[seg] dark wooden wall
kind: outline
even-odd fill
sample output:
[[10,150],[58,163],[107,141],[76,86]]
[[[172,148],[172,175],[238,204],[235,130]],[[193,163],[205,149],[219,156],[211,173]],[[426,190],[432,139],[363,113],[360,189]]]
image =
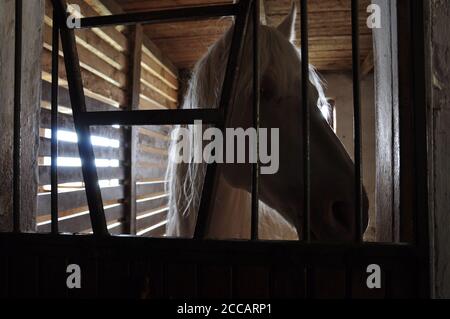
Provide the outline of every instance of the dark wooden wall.
[[[59,236],[24,234],[20,235],[0,234],[0,296],[21,297],[47,297],[70,298],[108,297],[131,298],[264,298],[409,298],[421,296],[417,284],[423,274],[418,271],[420,259],[413,248],[408,246],[376,245],[355,246],[351,245],[321,244],[304,245],[298,242],[243,242],[197,241],[173,239],[129,238],[118,237],[106,238],[96,238],[92,236]],[[366,285],[367,266],[371,264],[379,264],[382,270],[382,289],[369,290]],[[74,263],[81,267],[81,289],[66,289],[66,266]]]
[[[0,148],[0,165],[2,169],[0,175],[1,184],[0,189],[0,231],[11,231],[13,226],[13,178],[17,178],[20,192],[27,195],[15,198],[21,214],[16,225],[21,231],[33,231],[35,226],[35,214],[37,202],[37,176],[38,162],[37,158],[38,148],[39,116],[40,83],[41,69],[39,61],[42,48],[42,22],[44,11],[44,0],[28,1],[23,0],[20,25],[22,30],[21,34],[20,53],[15,49],[15,38],[16,14],[15,1],[1,1],[0,8],[0,38],[2,43],[0,50],[0,98],[1,102],[0,121],[0,134],[2,144]],[[16,137],[20,145],[17,150],[20,172],[13,172],[14,114],[16,101],[20,109],[20,133]],[[16,80],[21,89],[19,94],[15,98]],[[16,67],[15,62],[19,57],[21,63]]]

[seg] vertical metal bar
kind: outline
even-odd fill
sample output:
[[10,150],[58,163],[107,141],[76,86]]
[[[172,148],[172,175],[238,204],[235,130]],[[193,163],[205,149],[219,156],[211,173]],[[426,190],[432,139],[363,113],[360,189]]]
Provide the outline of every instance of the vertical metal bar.
[[429,217],[428,215],[429,209],[428,200],[429,196],[428,181],[428,164],[429,154],[427,146],[429,137],[428,134],[428,124],[430,120],[428,114],[427,84],[425,79],[430,78],[426,64],[429,58],[427,49],[426,34],[428,34],[426,19],[429,10],[426,1],[418,0],[413,0],[411,3],[411,32],[413,35],[412,39],[413,79],[412,87],[413,93],[413,104],[414,142],[415,146],[414,151],[414,164],[415,172],[414,181],[415,187],[414,192],[416,196],[414,202],[414,225],[415,243],[421,257],[417,265],[418,273],[421,274],[418,280],[418,293],[420,298],[430,298],[430,284],[431,280],[429,271],[430,249]]
[[260,33],[260,1],[254,1],[253,8],[253,126],[257,129],[256,152],[257,156],[256,161],[252,168],[252,195],[251,218],[251,240],[258,240],[259,210],[259,171],[260,167],[259,158],[259,140],[260,118],[260,58],[259,45],[260,41],[259,37]]
[[352,53],[353,85],[354,119],[354,140],[355,180],[355,242],[362,242],[363,231],[362,218],[363,214],[362,199],[363,194],[362,171],[362,159],[361,136],[361,107],[360,84],[360,57],[359,34],[359,0],[352,0],[351,4],[352,18]]
[[309,54],[308,23],[308,0],[301,0],[301,64],[302,84],[301,88],[303,117],[303,175],[304,191],[303,198],[304,202],[303,209],[303,224],[302,233],[303,241],[307,242],[311,242],[310,217],[310,198],[311,194],[310,169],[310,114],[308,90],[309,82]]
[[52,0],[53,5],[57,13],[60,29],[61,39],[67,76],[75,129],[78,137],[78,145],[80,157],[82,161],[82,171],[85,184],[87,200],[89,209],[92,227],[94,235],[109,235],[107,227],[102,198],[98,181],[98,176],[95,161],[95,157],[92,146],[89,126],[82,123],[81,119],[81,115],[87,111],[79,60],[75,39],[74,31],[68,28],[65,22],[67,17],[65,0]]
[[57,171],[58,149],[58,89],[59,57],[59,26],[56,11],[53,9],[52,49],[52,73],[51,96],[51,230],[52,234],[58,234],[58,175]]
[[13,228],[14,232],[20,232],[21,195],[20,188],[21,190],[21,172],[20,168],[21,164],[21,99],[22,65],[22,0],[16,0],[15,11],[15,67],[14,90],[14,136],[13,159]]
[[[230,52],[223,84],[222,93],[219,106],[222,118],[226,120],[229,115],[229,107],[231,103],[237,77],[239,62],[240,61],[245,40],[250,10],[253,0],[247,1],[240,1],[236,22],[234,28],[233,36],[230,48]],[[212,196],[214,191],[217,167],[216,162],[208,165],[206,172],[205,181],[203,187],[201,201],[198,213],[196,225],[194,233],[194,239],[199,239],[204,238],[206,231],[209,212],[214,196]],[[220,128],[223,132],[225,128],[225,123],[221,123]]]

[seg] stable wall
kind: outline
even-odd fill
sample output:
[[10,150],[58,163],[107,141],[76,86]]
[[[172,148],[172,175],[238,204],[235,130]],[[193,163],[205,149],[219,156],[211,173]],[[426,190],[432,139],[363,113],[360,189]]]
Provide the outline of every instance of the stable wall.
[[429,158],[429,196],[430,225],[430,236],[432,243],[432,265],[433,281],[432,292],[436,298],[450,298],[450,227],[450,102],[450,1],[432,0],[427,3],[428,17],[426,34],[428,54],[428,59],[427,63],[429,68],[428,80],[429,86]]

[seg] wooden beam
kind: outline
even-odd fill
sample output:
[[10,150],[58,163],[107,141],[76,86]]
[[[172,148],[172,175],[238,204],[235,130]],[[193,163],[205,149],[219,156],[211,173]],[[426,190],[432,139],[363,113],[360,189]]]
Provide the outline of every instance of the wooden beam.
[[[136,235],[136,155],[138,148],[138,131],[136,127],[129,127],[127,138],[129,141],[129,145],[127,154],[126,189],[126,221],[125,226],[129,234]],[[141,64],[142,50],[143,30],[141,25],[136,25],[131,28],[130,37],[131,41],[130,42],[129,55],[130,59],[129,66],[129,110],[135,110],[139,109],[141,85]]]
[[0,48],[0,63],[1,67],[0,78],[0,97],[1,101],[0,122],[0,136],[2,136],[0,151],[0,165],[2,168],[0,171],[0,203],[0,232],[8,232],[12,231],[12,222],[13,200],[11,189],[13,189],[13,146],[14,92],[14,32],[15,18],[14,20],[15,5],[15,1],[0,1],[0,37],[2,41]]
[[[21,195],[18,203],[20,207],[18,223],[18,230],[22,232],[35,231],[35,217],[37,206],[37,194],[38,184],[37,173],[38,165],[37,161],[39,142],[39,125],[41,72],[42,32],[42,24],[44,13],[44,0],[23,1],[21,15],[23,19],[20,27],[22,32],[22,40],[20,44],[21,52],[15,52],[15,1],[0,1],[0,36],[2,43],[0,50],[0,96],[1,102],[0,123],[0,133],[2,137],[2,145],[0,149],[0,164],[2,168],[0,174],[1,181],[0,188],[0,231],[12,231],[12,184],[13,176],[19,174],[21,176],[18,187]],[[13,171],[12,151],[13,147],[14,79],[20,80],[20,111],[19,115],[20,121],[19,151],[20,157],[19,163],[20,171]],[[15,60],[16,56],[20,56],[20,67],[17,74],[21,78],[15,78]]]
[[374,58],[376,65],[375,80],[376,94],[375,98],[376,122],[376,205],[376,236],[378,242],[398,242],[400,233],[400,170],[399,109],[398,90],[399,86],[398,69],[398,42],[394,36],[397,32],[397,17],[396,2],[392,1],[377,0],[373,2],[378,4],[386,14],[385,21],[387,30],[393,30],[388,33],[383,29],[374,29]]

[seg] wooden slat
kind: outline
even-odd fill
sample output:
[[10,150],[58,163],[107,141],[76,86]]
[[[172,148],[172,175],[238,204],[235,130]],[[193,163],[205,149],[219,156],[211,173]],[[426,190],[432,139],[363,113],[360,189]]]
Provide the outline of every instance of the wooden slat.
[[[150,51],[152,58],[160,64],[176,78],[178,77],[178,71],[176,67],[172,63],[153,43],[148,37],[144,36],[143,40],[145,48]],[[85,2],[93,8],[99,15],[103,15],[120,14],[124,12],[121,6],[114,0],[85,0]],[[115,28],[122,31],[124,30],[123,26],[118,26]]]
[[[59,193],[58,196],[58,207],[61,212],[72,210],[81,207],[87,206],[86,196],[85,189],[81,189],[76,191]],[[106,201],[116,200],[120,200],[124,199],[124,186],[116,186],[114,187],[107,187],[101,188],[102,198]],[[38,195],[38,208],[37,215],[41,216],[50,214],[50,208],[51,204],[50,197],[50,193],[44,193]]]
[[159,135],[161,134],[155,133],[153,136],[149,131],[149,134],[139,134],[138,137],[138,143],[142,146],[150,146],[161,149],[167,149],[169,145],[169,141],[161,138],[164,136]]
[[142,64],[143,68],[155,75],[157,77],[165,83],[174,89],[178,89],[178,83],[177,79],[172,76],[170,72],[167,71],[164,67],[159,64],[153,59],[146,54],[142,54]]
[[141,84],[141,95],[143,95],[148,99],[155,103],[155,104],[158,108],[162,108],[173,109],[177,107],[177,102],[175,102],[171,99],[169,99],[165,97],[158,92],[148,86],[144,84]]
[[137,166],[139,169],[138,176],[139,180],[146,180],[154,178],[159,178],[164,177],[167,166],[167,157],[156,154],[147,153],[143,153],[139,152],[137,159]]
[[164,224],[149,231],[144,234],[140,235],[143,237],[153,237],[155,238],[159,237],[163,237],[166,233],[166,228],[165,224]]
[[[91,228],[91,223],[90,218],[88,213],[87,213],[80,216],[64,219],[58,222],[60,232],[77,233],[82,232],[86,230]],[[105,208],[105,215],[107,222],[117,220],[123,218],[124,210],[123,205],[119,205],[111,208]],[[50,224],[46,224],[38,227],[38,232],[50,232]]]
[[141,80],[143,84],[156,91],[165,97],[171,99],[171,100],[176,102],[178,99],[178,94],[177,90],[170,86],[166,83],[156,76],[151,72],[144,68],[142,68],[141,71]]
[[139,127],[139,134],[151,137],[152,138],[159,139],[163,141],[170,142],[170,137],[169,130],[163,127],[159,126],[146,126],[142,127]]
[[[127,59],[125,54],[117,50],[109,43],[102,38],[96,34],[90,29],[80,29],[76,31],[76,43],[83,46],[119,70],[124,70],[127,65]],[[50,0],[46,0],[46,9],[45,24],[51,27],[52,25],[52,8],[50,2]]]
[[[95,33],[107,41],[113,46],[122,52],[126,52],[128,48],[128,40],[125,35],[120,32],[114,27],[104,27],[100,29],[96,28],[91,29]],[[81,16],[98,16],[98,13],[83,0],[71,0],[70,4],[75,4],[79,6],[81,10]]]
[[[120,161],[124,161],[124,153],[122,148],[114,148],[108,147],[94,146],[94,152],[96,159],[117,159]],[[60,140],[58,143],[58,157],[79,157],[78,146],[76,143],[65,142]],[[39,153],[39,157],[51,157],[51,140],[46,138],[40,137]]]
[[167,204],[168,200],[168,194],[163,192],[164,193],[154,194],[150,195],[150,199],[143,202],[139,201],[137,203],[137,210],[138,214],[151,211],[160,207]]
[[176,79],[179,77],[178,69],[173,64],[167,56],[163,53],[161,51],[152,41],[149,37],[145,35],[143,39],[143,45],[144,45],[143,49],[144,53],[148,55],[164,68],[170,75]]
[[[83,69],[85,71],[91,72],[92,69],[97,71],[96,75],[100,76],[107,81],[121,88],[124,88],[126,84],[126,77],[123,72],[118,70],[82,45],[78,45],[77,48],[80,61],[80,65]],[[52,46],[52,32],[51,27],[45,24],[44,27],[44,44],[46,48],[50,50]],[[60,57],[64,56],[62,50],[60,50]]]
[[[147,228],[158,224],[167,219],[167,210],[160,212],[159,213],[157,209],[155,213],[148,212],[150,213],[142,214],[138,214],[137,224],[137,228],[138,230],[142,230]],[[146,216],[145,218],[140,218],[140,216]],[[160,208],[160,210],[162,209],[166,209],[164,208]]]
[[[124,91],[118,87],[106,81],[102,78],[90,72],[83,70],[81,72],[84,88],[94,93],[116,102],[120,105],[126,105],[126,95]],[[42,64],[43,70],[47,73],[51,73],[51,52],[44,48],[42,56]],[[65,69],[61,67],[59,70],[59,78],[67,83],[67,78],[66,74]],[[64,66],[64,60],[60,56],[59,61],[61,66]]]
[[[80,167],[58,167],[58,174],[59,183],[63,183],[78,182],[83,181],[83,179]],[[118,167],[116,168],[97,168],[98,175],[100,180],[111,179],[117,179],[122,180],[124,177],[124,167]],[[39,166],[39,185],[50,185],[50,166]]]
[[[90,97],[86,96],[86,105],[88,111],[118,111],[117,107],[111,106],[111,105]],[[67,88],[59,86],[58,91],[58,105],[66,107],[71,109],[71,104],[69,92]],[[42,81],[42,94],[41,99],[44,101],[51,102],[51,83],[47,81]]]
[[161,193],[165,191],[164,186],[165,188],[165,183],[153,183],[151,184],[137,184],[137,196],[140,198],[146,197],[156,193]]

